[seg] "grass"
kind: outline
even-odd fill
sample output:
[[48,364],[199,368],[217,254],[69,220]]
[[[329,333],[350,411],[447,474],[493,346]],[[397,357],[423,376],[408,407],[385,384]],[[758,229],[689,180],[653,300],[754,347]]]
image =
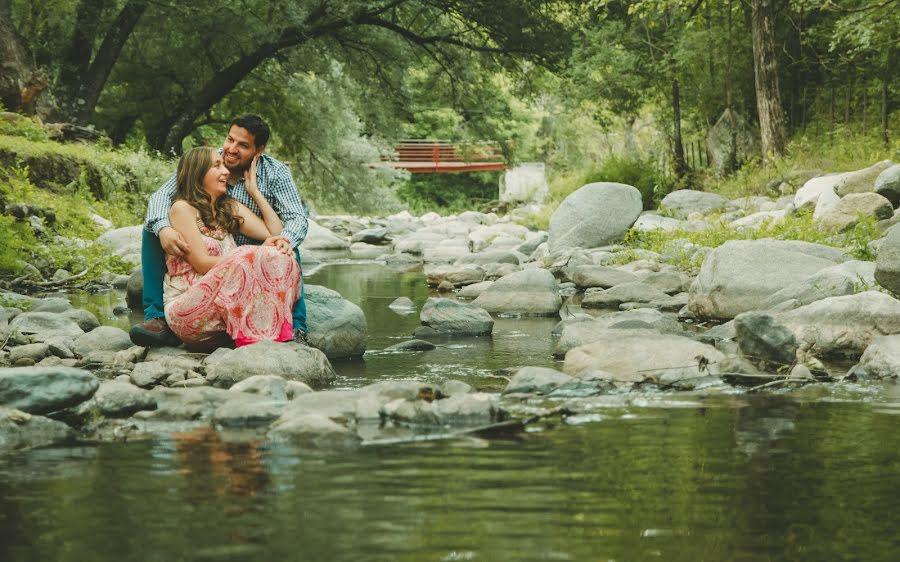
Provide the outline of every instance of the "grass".
[[696,251],[695,247],[715,248],[731,240],[747,240],[767,238],[804,241],[842,248],[856,259],[870,261],[875,259],[868,246],[869,242],[882,236],[876,225],[875,217],[866,217],[850,230],[840,233],[824,232],[813,219],[811,211],[803,211],[787,217],[781,222],[767,222],[757,229],[736,229],[725,223],[715,223],[710,228],[700,231],[677,230],[673,231],[654,230],[645,232],[629,231],[624,242],[628,249],[616,255],[615,263],[627,263],[635,259],[639,250],[648,250],[669,256],[668,261],[685,272],[696,275],[699,271],[706,253]]
[[[114,150],[103,146],[49,141],[39,124],[29,119],[0,122],[0,150],[6,166],[0,169],[0,206],[22,204],[40,209],[44,217],[45,235],[37,236],[27,224],[10,216],[0,216],[0,274],[13,275],[20,273],[26,262],[35,265],[46,276],[61,268],[76,274],[90,267],[92,272],[85,277],[86,282],[106,271],[128,273],[133,266],[89,243],[103,232],[90,217],[95,214],[111,221],[115,227],[128,226],[141,223],[145,214],[147,197],[172,175],[175,166],[173,162],[140,151]],[[71,167],[74,162],[77,177],[65,185],[52,184],[47,190],[32,183],[33,171],[27,162],[35,162],[37,157],[49,162],[62,161]],[[56,178],[51,171],[40,171],[45,176]],[[99,180],[102,196],[97,196]]]

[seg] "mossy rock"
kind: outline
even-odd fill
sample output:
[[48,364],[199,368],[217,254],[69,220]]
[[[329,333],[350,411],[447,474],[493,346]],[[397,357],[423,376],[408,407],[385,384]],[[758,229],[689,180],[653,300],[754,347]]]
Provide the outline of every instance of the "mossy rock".
[[5,149],[0,149],[0,167],[15,167],[28,166],[29,181],[39,187],[59,193],[73,190],[70,186],[78,186],[83,179],[92,195],[99,199],[103,199],[105,195],[101,173],[94,164],[66,155],[50,152],[28,154],[18,153]]

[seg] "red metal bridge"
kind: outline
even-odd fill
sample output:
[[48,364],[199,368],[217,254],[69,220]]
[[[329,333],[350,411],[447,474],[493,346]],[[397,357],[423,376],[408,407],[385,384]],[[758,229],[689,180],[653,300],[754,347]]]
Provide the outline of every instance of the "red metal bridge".
[[446,140],[418,139],[407,139],[399,142],[395,147],[395,157],[374,165],[386,165],[391,167],[405,169],[412,173],[442,173],[505,170],[507,166],[500,143],[489,142],[456,143]]

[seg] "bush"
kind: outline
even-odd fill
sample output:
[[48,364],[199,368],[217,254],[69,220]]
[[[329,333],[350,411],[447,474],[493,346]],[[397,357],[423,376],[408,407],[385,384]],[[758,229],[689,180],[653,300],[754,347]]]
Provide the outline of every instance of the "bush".
[[500,172],[473,172],[471,173],[452,173],[414,174],[398,188],[397,195],[416,214],[438,210],[450,213],[456,213],[467,210],[482,209],[488,202],[497,200],[499,193],[499,182]]

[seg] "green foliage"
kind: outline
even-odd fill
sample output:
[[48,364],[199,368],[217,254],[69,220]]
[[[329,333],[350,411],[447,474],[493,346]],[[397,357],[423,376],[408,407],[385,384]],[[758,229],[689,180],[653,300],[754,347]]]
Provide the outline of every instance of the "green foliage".
[[419,214],[438,209],[443,212],[452,213],[483,208],[488,202],[496,200],[499,188],[499,172],[479,172],[473,173],[425,174],[412,174],[409,180],[398,188],[397,194],[412,211]]
[[867,167],[880,160],[889,159],[896,161],[900,158],[900,140],[895,139],[889,147],[872,135],[864,135],[845,127],[837,127],[834,132],[817,137],[804,133],[797,135],[789,142],[785,155],[764,165],[757,159],[748,163],[729,177],[721,179],[709,174],[702,177],[699,182],[702,189],[717,192],[728,198],[736,198],[754,195],[777,197],[782,195],[773,189],[782,181],[787,182],[795,191],[806,180],[816,175],[857,170]]
[[868,247],[869,242],[881,237],[873,217],[864,218],[854,227],[845,232],[834,233],[823,230],[813,221],[812,212],[800,212],[780,222],[769,221],[757,229],[736,229],[725,223],[714,224],[711,228],[698,231],[677,230],[673,231],[656,230],[640,232],[632,230],[625,236],[625,243],[632,252],[625,251],[617,255],[617,263],[627,263],[636,257],[636,250],[648,250],[668,256],[669,261],[678,268],[693,274],[698,273],[703,261],[704,253],[685,248],[685,243],[707,248],[715,248],[731,240],[752,240],[766,238],[785,240],[797,240],[827,245],[844,249],[856,259],[872,261],[874,257]]
[[[49,140],[46,130],[34,118],[30,118],[23,116],[14,116],[16,117],[0,118],[0,135],[15,136],[24,138],[33,141],[45,141]],[[1,106],[0,111],[3,111]]]
[[[24,265],[24,259],[27,255],[26,251],[36,244],[31,230],[23,223],[19,222],[13,217],[0,215],[0,240],[4,240],[0,247],[0,272],[7,272],[18,273]],[[0,188],[4,184],[0,183]]]

